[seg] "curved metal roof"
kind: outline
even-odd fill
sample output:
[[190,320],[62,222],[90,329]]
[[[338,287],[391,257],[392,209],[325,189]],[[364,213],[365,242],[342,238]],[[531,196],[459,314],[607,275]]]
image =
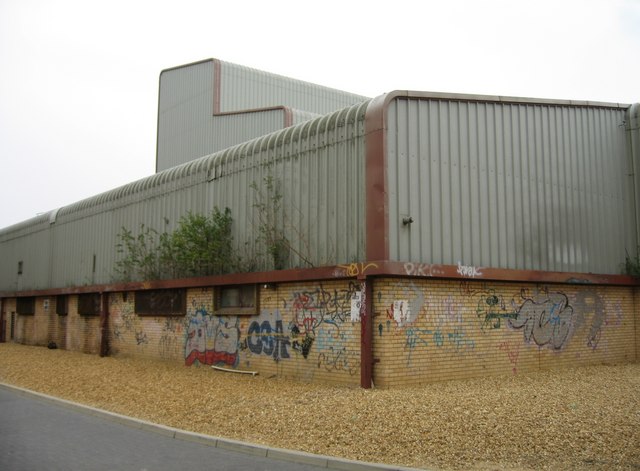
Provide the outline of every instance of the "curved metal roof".
[[[352,123],[364,119],[369,100],[363,102],[305,122],[266,135],[172,168],[57,209],[1,230],[0,235],[31,228],[46,223],[64,220],[77,214],[92,210],[101,211],[112,209],[149,197],[154,193],[167,191],[185,187],[204,181],[209,177],[209,171],[219,166],[225,166],[238,159],[262,151],[280,148],[285,144],[327,134],[331,130],[344,126],[346,122]],[[313,149],[327,144],[326,139],[312,144]],[[54,221],[49,220],[53,217]]]

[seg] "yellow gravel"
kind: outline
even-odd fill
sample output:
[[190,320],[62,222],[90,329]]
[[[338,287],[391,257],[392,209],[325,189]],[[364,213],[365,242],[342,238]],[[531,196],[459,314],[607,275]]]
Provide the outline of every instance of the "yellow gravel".
[[585,470],[640,469],[640,364],[589,367],[545,372],[521,376],[497,377],[382,390],[299,383],[275,378],[245,376],[216,371],[208,367],[186,367],[172,363],[116,357],[103,358],[93,355],[14,344],[0,344],[0,381],[54,396],[181,429],[278,447],[372,462],[440,469],[524,470],[553,469]]

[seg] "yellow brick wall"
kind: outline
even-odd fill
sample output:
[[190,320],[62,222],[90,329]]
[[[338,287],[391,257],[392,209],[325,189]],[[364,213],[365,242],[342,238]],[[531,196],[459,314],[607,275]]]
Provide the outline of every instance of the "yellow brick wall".
[[51,300],[49,322],[49,341],[54,342],[58,348],[65,349],[67,348],[67,329],[68,315],[58,315],[56,312],[56,297],[52,297]]
[[[78,296],[74,295],[68,297],[68,314],[66,317],[66,334],[65,347],[69,350],[92,354],[99,354],[100,350],[100,315],[91,316],[78,315]],[[55,306],[53,308],[55,312]]]
[[134,311],[134,293],[111,293],[109,297],[109,315],[110,354],[137,357],[157,358],[169,361],[184,362],[184,337],[186,317],[182,316],[137,316]]
[[[382,387],[417,384],[490,375],[521,374],[545,369],[638,361],[640,349],[640,288],[600,286],[391,278],[373,279],[373,311],[374,385]],[[357,385],[360,381],[360,322],[351,320],[351,296],[361,288],[356,281],[334,280],[283,284],[259,288],[259,316],[217,316],[213,314],[213,288],[187,289],[187,313],[183,316],[139,316],[134,313],[134,293],[109,293],[109,345],[111,354],[162,359],[194,367],[215,364],[223,367],[258,372],[263,375],[308,381]],[[36,315],[15,315],[13,341],[30,345],[45,345],[53,341],[61,348],[95,354],[100,352],[100,316],[79,316],[77,309],[77,296],[69,295],[67,316],[56,315],[56,296],[36,298]],[[16,299],[3,299],[7,322],[7,340],[10,341],[11,317],[16,310]],[[305,339],[311,346],[303,349]]]
[[[351,295],[360,288],[357,283],[346,281],[290,283],[259,289],[259,315],[247,316],[217,316],[213,314],[213,287],[187,290],[187,313],[185,317],[139,316],[134,313],[134,295],[118,293],[110,295],[110,350],[112,354],[165,359],[182,362],[188,366],[215,365],[247,371],[258,371],[260,375],[294,378],[299,380],[351,384],[359,384],[360,372],[360,322],[351,322]],[[302,348],[306,338],[311,348]]]
[[374,288],[374,357],[378,360],[374,368],[374,383],[380,386],[424,383],[489,375],[518,374],[544,369],[594,364],[635,361],[638,347],[636,329],[638,304],[634,300],[634,288],[575,285],[548,285],[540,284],[404,279],[384,279],[376,281]]
[[635,322],[636,330],[635,334],[636,342],[636,353],[635,360],[636,362],[640,360],[640,288],[634,288],[635,310]]

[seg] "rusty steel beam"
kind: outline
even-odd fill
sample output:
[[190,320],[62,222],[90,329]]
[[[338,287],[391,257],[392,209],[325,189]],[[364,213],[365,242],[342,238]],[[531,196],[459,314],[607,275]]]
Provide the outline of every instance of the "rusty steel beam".
[[36,296],[50,296],[70,294],[135,291],[153,289],[193,288],[240,284],[283,283],[305,281],[317,281],[341,279],[356,279],[362,276],[449,279],[472,281],[493,281],[562,284],[614,285],[625,286],[640,286],[640,281],[628,275],[619,275],[506,269],[485,267],[469,267],[457,265],[445,265],[410,262],[372,261],[322,267],[233,274],[138,282],[126,282],[96,285],[76,286],[36,290],[10,291],[0,292],[0,298]]

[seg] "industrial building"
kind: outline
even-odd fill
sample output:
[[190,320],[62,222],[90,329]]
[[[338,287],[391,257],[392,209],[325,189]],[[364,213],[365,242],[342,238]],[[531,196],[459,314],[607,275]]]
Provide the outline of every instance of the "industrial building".
[[[382,387],[500,374],[521,374],[547,368],[637,361],[640,344],[640,283],[621,271],[626,259],[637,256],[640,238],[640,105],[401,91],[368,98],[212,59],[165,70],[160,74],[156,174],[0,230],[0,287],[2,340],[35,345],[48,345],[95,354],[149,357],[299,379]],[[250,271],[193,277],[123,280],[116,277],[119,235],[124,227],[136,234],[144,227],[170,234],[186,214],[208,214],[216,208],[230,209],[234,250],[252,262]],[[283,242],[276,261],[262,232],[265,214]]]

